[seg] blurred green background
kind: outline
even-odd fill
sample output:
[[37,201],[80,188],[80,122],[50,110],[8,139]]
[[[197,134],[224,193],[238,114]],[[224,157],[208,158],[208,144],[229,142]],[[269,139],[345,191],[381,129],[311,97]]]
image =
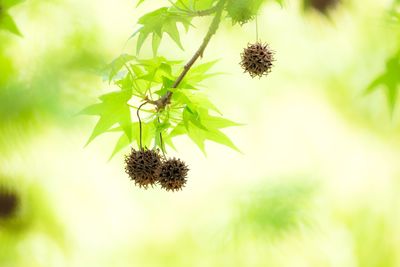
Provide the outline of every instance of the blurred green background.
[[[383,267],[400,266],[400,113],[398,107],[391,112],[384,85],[366,95],[365,90],[375,78],[384,73],[387,60],[398,52],[400,45],[400,26],[398,11],[391,0],[343,1],[326,15],[311,9],[304,10],[299,0],[288,1],[283,8],[269,0],[258,17],[260,38],[276,50],[275,68],[267,78],[251,79],[239,66],[240,54],[247,43],[255,41],[255,23],[233,26],[226,20],[206,51],[203,61],[220,58],[215,70],[228,73],[207,81],[207,93],[227,117],[247,125],[226,131],[244,153],[240,154],[215,144],[207,144],[208,158],[183,136],[176,145],[180,155],[191,167],[186,189],[177,193],[165,192],[158,188],[145,191],[135,187],[124,172],[123,152],[107,163],[116,136],[103,136],[87,147],[83,147],[95,120],[75,115],[111,87],[97,75],[102,66],[123,52],[133,53],[136,40],[127,41],[141,15],[158,7],[167,1],[149,1],[137,9],[134,1],[80,0],[29,0],[9,10],[23,36],[19,37],[0,29],[0,192],[18,195],[17,211],[10,217],[0,217],[0,267],[73,266],[141,266],[292,266]],[[207,18],[195,19],[197,27],[182,38],[185,51],[180,51],[171,41],[161,44],[160,54],[172,59],[188,59],[199,45],[209,22]],[[151,44],[142,51],[151,58]],[[399,80],[400,72],[398,68],[390,78]]]

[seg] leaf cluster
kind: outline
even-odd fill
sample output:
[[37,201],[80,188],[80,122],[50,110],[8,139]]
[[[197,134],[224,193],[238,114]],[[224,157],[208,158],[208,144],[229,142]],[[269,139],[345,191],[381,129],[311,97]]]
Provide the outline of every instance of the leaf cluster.
[[[181,23],[187,32],[192,25],[191,22],[194,16],[199,16],[208,15],[213,13],[213,7],[215,7],[216,0],[204,0],[200,1],[190,0],[179,0],[175,2],[170,1],[171,6],[167,7],[162,7],[144,15],[138,19],[139,28],[132,34],[131,38],[138,36],[136,47],[137,54],[139,53],[146,39],[151,37],[152,41],[152,47],[154,55],[156,55],[161,42],[166,33],[176,44],[179,48],[184,49],[180,39],[180,34],[177,26]],[[142,4],[146,0],[140,0],[138,5]]]
[[116,85],[119,90],[99,96],[100,102],[83,109],[80,114],[99,116],[100,117],[89,138],[87,144],[100,135],[109,132],[119,132],[120,136],[114,149],[112,156],[131,144],[140,144],[140,124],[138,120],[133,114],[138,108],[138,104],[144,101],[160,98],[169,90],[174,93],[170,103],[164,110],[157,110],[153,105],[147,105],[139,111],[142,123],[142,142],[144,147],[158,147],[165,151],[165,144],[175,149],[173,139],[178,136],[187,135],[205,153],[204,140],[209,140],[226,145],[234,149],[239,150],[232,142],[220,129],[240,125],[222,117],[219,111],[206,95],[199,91],[204,80],[215,75],[209,71],[217,61],[204,63],[192,68],[183,80],[178,88],[170,88],[179,74],[181,61],[170,61],[163,57],[156,57],[144,60],[132,55],[124,54],[117,58],[104,69],[104,74],[109,83]]
[[[166,145],[175,149],[173,141],[176,137],[186,135],[205,153],[205,141],[210,140],[227,146],[233,149],[238,150],[231,140],[221,131],[225,128],[240,125],[223,117],[218,109],[200,89],[206,79],[217,74],[209,71],[217,61],[208,62],[201,64],[194,64],[204,50],[209,40],[217,28],[221,17],[229,17],[229,11],[235,5],[235,12],[243,12],[247,10],[249,1],[213,0],[167,0],[169,4],[141,16],[138,20],[138,28],[129,38],[136,38],[136,55],[123,54],[111,62],[104,70],[104,77],[109,83],[117,86],[119,90],[100,96],[100,102],[85,108],[80,114],[100,116],[87,143],[91,141],[100,135],[109,132],[119,132],[120,136],[114,149],[112,156],[128,145],[135,145],[146,147],[157,147],[165,151]],[[193,28],[193,18],[216,15],[200,48],[189,65],[183,65],[183,61],[173,61],[158,55],[158,50],[166,35],[181,49],[185,49],[181,40],[180,27],[188,31]],[[153,52],[153,57],[145,60],[140,58],[139,54],[145,42],[151,39],[151,45]],[[251,13],[257,13],[261,5],[265,0],[251,0]],[[157,105],[160,101],[166,99],[165,105]],[[138,5],[150,1],[139,0]],[[274,0],[281,4],[283,0]]]

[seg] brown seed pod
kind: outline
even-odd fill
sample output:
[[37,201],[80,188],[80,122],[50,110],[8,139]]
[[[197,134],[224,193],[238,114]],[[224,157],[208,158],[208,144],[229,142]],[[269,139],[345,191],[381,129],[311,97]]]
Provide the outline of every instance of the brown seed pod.
[[179,159],[173,158],[174,159],[169,159],[164,162],[161,167],[161,171],[160,173],[159,180],[161,187],[169,191],[178,191],[182,189],[187,182],[186,178],[189,170],[187,166],[183,161]]
[[12,191],[2,187],[0,187],[0,219],[4,219],[12,217],[17,211],[18,209],[20,200],[18,194],[14,191]]
[[136,150],[132,148],[131,153],[125,157],[125,171],[135,183],[138,186],[147,189],[149,185],[153,186],[158,180],[160,172],[160,168],[162,163],[161,158],[157,150],[151,150],[147,149]]
[[246,47],[241,55],[242,60],[240,64],[245,71],[249,73],[252,78],[257,76],[261,77],[270,73],[272,68],[274,59],[273,55],[274,53],[267,44],[263,44],[259,42],[254,43],[256,44],[250,44]]

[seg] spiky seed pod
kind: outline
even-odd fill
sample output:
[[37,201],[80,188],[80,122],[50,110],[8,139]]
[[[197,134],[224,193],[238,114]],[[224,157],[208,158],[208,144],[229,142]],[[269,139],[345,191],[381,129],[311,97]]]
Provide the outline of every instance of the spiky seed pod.
[[162,188],[166,189],[168,191],[177,191],[182,189],[185,185],[187,181],[186,179],[189,170],[187,166],[183,161],[179,159],[173,158],[174,159],[169,159],[164,162],[161,167],[160,177],[159,178],[159,182]]
[[339,0],[304,0],[304,7],[305,9],[309,9],[311,8],[316,10],[321,13],[326,15],[329,13],[330,9],[334,8],[339,2]]
[[7,189],[3,188],[0,188],[0,219],[4,219],[12,217],[16,212],[17,212],[20,200],[18,195],[15,191],[11,191]]
[[252,78],[257,76],[261,77],[270,73],[273,65],[274,57],[273,58],[274,53],[267,44],[263,44],[259,42],[254,43],[256,44],[250,44],[246,47],[241,55],[242,60],[240,64],[245,71],[249,73]]
[[155,184],[158,180],[162,163],[160,155],[157,150],[151,150],[147,149],[136,150],[132,148],[130,154],[125,157],[125,171],[135,183],[138,186],[147,189],[149,185],[151,186]]
[[228,0],[226,7],[226,12],[227,10],[228,15],[232,20],[233,25],[234,24],[238,23],[241,25],[253,20],[255,18],[260,7],[263,2],[263,0]]

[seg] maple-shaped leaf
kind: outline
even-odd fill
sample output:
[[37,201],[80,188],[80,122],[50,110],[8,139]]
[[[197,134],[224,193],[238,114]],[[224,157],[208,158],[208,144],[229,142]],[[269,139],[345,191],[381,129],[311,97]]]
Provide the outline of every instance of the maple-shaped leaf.
[[130,37],[132,38],[138,34],[137,47],[137,53],[139,53],[142,46],[146,39],[152,34],[152,41],[153,53],[156,54],[162,38],[164,33],[167,33],[176,44],[183,50],[183,47],[180,40],[179,29],[178,31],[177,23],[181,23],[187,30],[190,26],[191,18],[184,15],[178,12],[176,12],[167,7],[163,7],[147,14],[138,19],[138,24],[143,25]]
[[[223,132],[218,129],[221,128],[230,127],[228,126],[211,128],[205,129],[200,128],[196,125],[190,122],[186,123],[182,123],[178,124],[166,139],[171,139],[174,137],[187,134],[192,141],[197,145],[202,152],[206,155],[205,146],[205,141],[208,140],[227,146],[239,152],[241,152],[230,139]],[[239,125],[237,124],[233,124],[229,126],[233,126]]]
[[124,66],[129,62],[136,59],[136,57],[128,54],[121,54],[120,56],[115,59],[109,64],[105,67],[103,71],[102,71],[109,83],[111,83],[111,82]]
[[213,61],[207,62],[191,68],[185,77],[182,81],[179,87],[184,88],[197,88],[197,86],[201,86],[201,82],[209,78],[219,75],[223,74],[219,72],[217,73],[209,73],[209,71],[218,61],[219,60],[215,60]]
[[132,140],[132,130],[130,108],[127,103],[131,99],[132,95],[132,90],[122,90],[103,95],[100,97],[101,103],[95,104],[88,107],[81,111],[80,114],[87,115],[91,115],[100,116],[99,120],[94,128],[92,133],[86,144],[86,145],[90,143],[93,139],[102,134],[106,132],[113,126],[117,124],[122,128],[128,140]]
[[368,87],[366,91],[368,93],[382,87],[385,88],[391,113],[394,111],[396,103],[398,96],[398,92],[400,84],[400,52],[399,52],[387,61],[386,66],[385,72],[376,78]]
[[182,135],[188,135],[191,140],[197,145],[204,154],[206,154],[205,149],[205,141],[208,140],[227,146],[239,152],[240,151],[234,144],[220,129],[235,126],[240,126],[241,124],[234,122],[224,118],[210,115],[207,109],[197,107],[197,109],[190,109],[186,107],[182,115],[182,122],[178,123],[171,132],[165,139],[171,139],[177,136]]

